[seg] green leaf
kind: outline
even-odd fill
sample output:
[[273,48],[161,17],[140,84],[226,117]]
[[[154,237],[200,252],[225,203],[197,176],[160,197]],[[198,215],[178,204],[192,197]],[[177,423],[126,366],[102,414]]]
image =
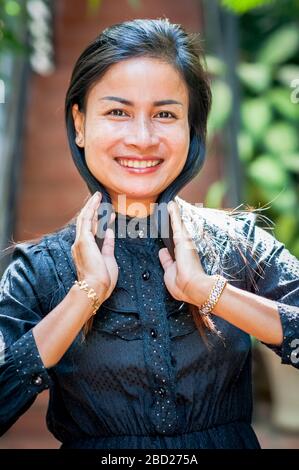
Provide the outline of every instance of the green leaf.
[[283,26],[271,34],[268,38],[264,43],[257,55],[257,61],[266,64],[280,64],[286,61],[292,57],[298,52],[299,42],[299,30],[297,24],[288,24]]
[[259,63],[242,63],[238,66],[237,71],[238,75],[244,85],[252,91],[256,93],[260,93],[268,88],[271,81],[271,76],[272,72],[270,67],[268,65]]
[[9,0],[5,2],[5,13],[10,16],[15,16],[19,15],[21,11],[21,7],[19,3],[17,1],[13,0]]
[[284,66],[280,67],[276,74],[277,79],[284,85],[290,87],[291,82],[294,80],[299,78],[299,66],[295,64],[289,64]]
[[295,211],[298,204],[298,199],[294,188],[289,182],[289,187],[285,187],[280,191],[277,189],[268,187],[264,185],[259,188],[261,193],[263,197],[263,201],[271,206],[271,208],[279,214],[283,214],[283,213]]
[[250,135],[244,131],[240,131],[237,137],[238,150],[239,156],[241,161],[246,163],[252,159],[254,151],[254,146],[253,141]]
[[270,104],[275,110],[285,118],[293,120],[299,120],[299,108],[298,104],[292,103],[291,98],[292,89],[288,88],[276,87],[269,91],[267,96]]
[[241,119],[243,124],[245,128],[252,137],[256,141],[260,140],[270,123],[272,118],[272,114],[271,109],[268,103],[265,99],[259,98],[255,98],[253,99],[248,99],[243,102],[241,108]]
[[240,14],[244,13],[252,9],[263,6],[272,2],[274,0],[221,0],[221,4],[235,13]]
[[288,214],[284,213],[286,214],[282,214],[276,219],[275,224],[276,224],[275,229],[275,235],[278,239],[279,240],[287,245],[291,242],[295,235],[296,235],[297,223],[296,217],[292,214]]
[[261,155],[252,162],[250,164],[248,167],[248,173],[255,183],[264,187],[280,189],[287,185],[288,181],[287,173],[278,160],[269,155]]
[[[292,244],[290,248],[290,252],[296,257],[299,258],[299,239],[297,240]],[[298,230],[297,231],[298,233]]]
[[101,7],[102,1],[103,0],[88,0],[88,5],[87,3],[88,9],[88,14],[91,15],[95,14],[99,9]]
[[207,70],[208,72],[213,75],[218,76],[224,75],[224,74],[226,70],[226,66],[223,61],[216,57],[211,55],[206,55],[205,60],[206,58],[206,62]]
[[284,189],[282,193],[281,193],[273,203],[273,207],[278,211],[276,212],[283,213],[293,211],[295,211],[298,206],[298,200],[295,189],[290,183],[290,186],[285,188]]
[[264,144],[268,152],[278,155],[289,154],[296,152],[298,148],[298,135],[296,129],[292,125],[287,123],[283,121],[280,121],[273,124],[266,132],[264,138]]
[[217,79],[212,82],[211,90],[212,88],[212,106],[208,121],[208,134],[213,134],[217,130],[222,128],[226,122],[230,114],[232,106],[232,96],[231,91],[228,85],[224,82],[218,79]]
[[205,201],[204,203],[206,207],[214,208],[218,208],[222,207],[222,201],[225,194],[228,188],[228,183],[224,180],[220,180],[215,182],[210,185],[205,197]]
[[287,169],[292,172],[297,173],[299,174],[299,151],[298,153],[288,154],[284,154],[280,155],[280,160],[281,158],[282,163],[286,168]]

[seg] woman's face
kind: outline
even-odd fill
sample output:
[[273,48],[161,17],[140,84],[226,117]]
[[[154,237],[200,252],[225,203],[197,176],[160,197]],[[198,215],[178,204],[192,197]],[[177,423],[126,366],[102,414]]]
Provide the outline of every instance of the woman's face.
[[180,173],[185,163],[189,149],[188,98],[187,86],[179,74],[172,66],[157,59],[141,57],[125,60],[111,66],[100,80],[88,91],[85,114],[80,113],[76,104],[72,110],[76,131],[81,141],[78,145],[84,148],[87,165],[96,179],[104,185],[111,197],[115,210],[119,208],[119,196],[126,196],[126,213],[130,214],[135,203],[141,203],[145,210],[138,210],[139,217],[151,213],[150,203],[155,202],[158,196]]

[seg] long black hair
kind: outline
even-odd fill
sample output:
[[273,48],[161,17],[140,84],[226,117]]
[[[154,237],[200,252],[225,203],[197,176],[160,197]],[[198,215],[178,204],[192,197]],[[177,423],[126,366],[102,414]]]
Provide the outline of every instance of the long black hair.
[[102,202],[112,202],[107,189],[90,173],[85,160],[84,149],[76,145],[75,138],[76,134],[72,114],[72,106],[77,103],[80,111],[85,112],[87,93],[91,86],[101,79],[110,66],[123,60],[135,57],[147,57],[161,59],[172,65],[180,74],[188,87],[189,97],[189,103],[188,117],[190,132],[190,143],[188,155],[183,169],[173,182],[158,196],[157,203],[168,202],[173,199],[182,188],[198,174],[205,160],[205,150],[207,119],[211,104],[211,93],[208,76],[203,65],[203,55],[199,33],[187,33],[182,25],[171,23],[166,17],[157,19],[136,19],[115,24],[103,30],[83,51],[76,61],[71,77],[65,100],[65,119],[68,138],[73,160],[78,170],[85,181],[92,195],[96,191],[102,192]]
[[[75,141],[76,133],[72,113],[72,108],[75,103],[81,112],[85,113],[87,94],[91,87],[102,78],[110,66],[126,59],[140,57],[146,57],[163,60],[174,67],[187,85],[189,98],[188,120],[190,132],[190,142],[186,162],[181,172],[170,185],[161,192],[156,201],[156,214],[162,214],[162,220],[156,216],[156,223],[160,234],[165,233],[162,226],[168,216],[165,212],[166,204],[176,196],[180,190],[198,174],[205,160],[207,121],[211,105],[211,92],[208,74],[204,66],[204,58],[200,35],[196,33],[188,33],[182,25],[171,23],[166,17],[156,19],[136,19],[112,25],[105,29],[86,47],[78,58],[74,66],[65,100],[65,119],[68,138],[73,160],[79,172],[85,181],[91,194],[97,191],[102,192],[102,202],[111,205],[111,199],[108,191],[93,175],[87,167],[83,148],[78,146]],[[213,321],[207,317],[202,319],[199,315],[196,307],[190,304],[189,308],[200,331],[202,334],[205,326],[215,331]],[[169,238],[161,237],[173,256],[173,245],[171,224],[168,219],[167,223]],[[87,322],[85,333],[89,331],[92,325],[92,319]],[[99,244],[101,248],[103,237]],[[164,209],[157,210],[157,206]]]
[[[111,205],[111,198],[108,191],[94,176],[90,171],[86,163],[84,149],[78,146],[75,141],[76,135],[72,112],[73,105],[77,104],[80,111],[85,113],[86,107],[87,95],[92,86],[100,80],[112,65],[129,58],[144,57],[160,59],[173,66],[179,73],[187,86],[189,98],[188,120],[190,132],[190,142],[186,162],[181,172],[170,185],[161,192],[156,202],[158,206],[163,207],[178,194],[180,190],[198,174],[205,160],[207,121],[211,105],[211,92],[208,73],[205,68],[201,37],[199,33],[187,32],[183,26],[179,24],[171,23],[166,17],[156,19],[136,19],[114,24],[103,30],[82,52],[75,63],[71,76],[65,99],[65,121],[68,140],[73,160],[79,172],[87,185],[91,195],[98,191],[102,193],[102,203],[107,203]],[[203,333],[203,326],[215,331],[213,322],[207,317],[201,318],[196,307],[190,304],[189,306],[195,321],[201,333]],[[169,238],[162,237],[169,251],[173,256],[173,246],[171,225],[168,220],[167,225],[170,234]],[[159,234],[166,233],[161,226],[164,218],[156,220]],[[91,318],[84,327],[85,334],[89,331],[92,325]],[[165,209],[155,211],[161,214]],[[76,218],[72,218],[68,223],[72,222]]]

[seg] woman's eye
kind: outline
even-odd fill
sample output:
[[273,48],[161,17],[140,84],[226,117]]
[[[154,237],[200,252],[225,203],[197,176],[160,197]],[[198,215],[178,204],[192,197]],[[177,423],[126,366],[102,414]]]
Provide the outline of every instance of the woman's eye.
[[118,116],[122,117],[125,115],[121,113],[126,113],[123,110],[119,109],[114,109],[109,112],[108,113],[108,114],[112,114],[114,116]]
[[162,112],[158,113],[159,115],[164,114],[164,115],[160,117],[172,118],[175,118],[175,115],[173,113],[166,111],[160,111]]
[[[125,111],[121,109],[117,108],[118,109],[113,109],[106,114],[118,117],[123,117],[127,115]],[[157,115],[160,117],[169,119],[170,118],[175,118],[176,116],[172,113],[168,111],[162,111]]]

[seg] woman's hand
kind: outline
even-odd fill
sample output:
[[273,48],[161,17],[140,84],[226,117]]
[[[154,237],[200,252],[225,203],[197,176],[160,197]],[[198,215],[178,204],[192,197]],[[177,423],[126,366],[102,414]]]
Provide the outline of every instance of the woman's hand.
[[167,288],[170,293],[175,299],[196,305],[200,305],[205,302],[210,288],[211,282],[210,276],[206,274],[202,267],[195,245],[180,216],[179,208],[176,202],[172,201],[168,204],[168,211],[170,215],[171,224],[173,231],[175,257],[174,261],[166,247],[159,250],[159,258],[164,270],[164,280]]
[[[77,269],[78,280],[85,280],[91,288],[92,286],[103,302],[109,297],[114,289],[118,278],[118,268],[114,254],[114,233],[111,228],[107,228],[101,252],[95,242],[95,235],[97,231],[98,219],[98,209],[102,196],[100,192],[96,192],[88,201],[77,217],[76,236],[74,243],[71,248],[72,255]],[[111,213],[109,224],[113,222],[115,218],[115,213]]]

